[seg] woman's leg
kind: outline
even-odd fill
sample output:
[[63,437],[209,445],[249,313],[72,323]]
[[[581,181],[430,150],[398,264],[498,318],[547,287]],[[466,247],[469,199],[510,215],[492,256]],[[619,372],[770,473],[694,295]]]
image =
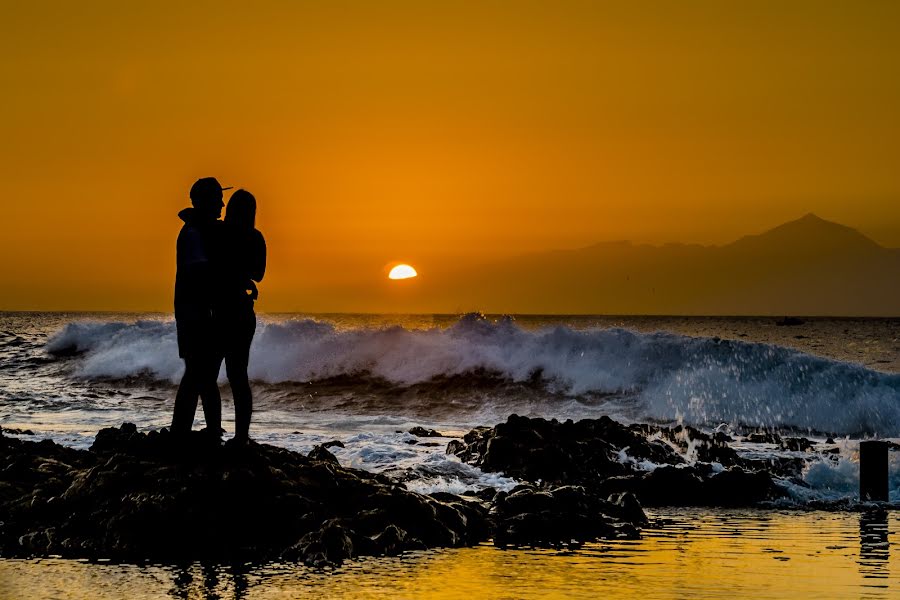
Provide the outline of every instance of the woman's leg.
[[243,443],[249,439],[249,429],[252,413],[252,394],[249,383],[248,372],[250,346],[255,332],[256,322],[255,313],[250,315],[236,323],[236,330],[225,356],[226,370],[234,399],[235,415],[235,439]]

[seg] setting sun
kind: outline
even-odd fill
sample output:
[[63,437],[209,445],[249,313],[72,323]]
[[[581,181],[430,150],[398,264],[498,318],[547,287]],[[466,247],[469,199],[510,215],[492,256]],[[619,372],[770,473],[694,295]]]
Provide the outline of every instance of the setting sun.
[[389,274],[389,279],[405,279],[412,278],[417,276],[417,272],[412,266],[405,264],[401,264],[392,268]]

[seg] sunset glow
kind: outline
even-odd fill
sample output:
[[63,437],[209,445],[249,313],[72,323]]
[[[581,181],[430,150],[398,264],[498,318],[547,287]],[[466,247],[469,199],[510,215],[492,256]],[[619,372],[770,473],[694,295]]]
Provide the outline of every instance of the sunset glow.
[[392,268],[389,274],[389,278],[394,280],[403,279],[407,279],[415,277],[418,275],[416,271],[412,266],[405,264],[401,264]]
[[[208,176],[252,192],[258,201],[257,227],[267,235],[271,265],[259,311],[396,311],[398,301],[385,286],[384,257],[405,256],[429,275],[402,310],[444,313],[462,307],[508,311],[519,307],[440,288],[455,271],[468,278],[512,257],[624,240],[639,244],[726,244],[811,213],[855,229],[887,248],[900,247],[900,176],[896,167],[900,95],[900,3],[783,2],[730,5],[708,1],[631,3],[593,2],[507,3],[271,3],[266,10],[246,4],[213,11],[201,3],[169,3],[157,10],[104,0],[90,3],[13,3],[3,15],[0,62],[8,92],[0,100],[5,122],[3,147],[6,231],[0,238],[0,309],[171,311],[178,212],[189,205],[188,190],[196,178]],[[615,286],[600,297],[589,289],[563,295],[547,288],[543,310],[565,312],[618,292]],[[654,297],[674,299],[691,291],[684,279],[675,279]],[[687,311],[673,300],[664,306],[624,306],[629,311]],[[621,305],[597,305],[590,310],[622,310]],[[224,33],[241,31],[238,44]]]

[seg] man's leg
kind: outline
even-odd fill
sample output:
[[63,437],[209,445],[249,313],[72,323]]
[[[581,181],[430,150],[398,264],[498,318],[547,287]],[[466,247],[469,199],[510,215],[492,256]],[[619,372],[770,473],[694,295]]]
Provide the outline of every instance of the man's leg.
[[222,358],[218,356],[206,356],[204,362],[202,378],[199,389],[207,430],[216,437],[221,437],[221,398],[217,380]]
[[196,410],[198,397],[201,388],[202,368],[197,359],[193,358],[185,358],[185,371],[183,375],[176,395],[171,431],[176,434],[185,434],[191,431]]

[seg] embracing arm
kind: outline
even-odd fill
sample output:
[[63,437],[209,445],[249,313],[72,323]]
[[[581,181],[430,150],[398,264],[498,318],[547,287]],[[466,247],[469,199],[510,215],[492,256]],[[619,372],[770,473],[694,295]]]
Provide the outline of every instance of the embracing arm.
[[262,281],[266,268],[266,256],[267,252],[265,240],[262,234],[258,230],[254,230],[251,247],[250,266],[250,276],[251,280],[258,282]]

